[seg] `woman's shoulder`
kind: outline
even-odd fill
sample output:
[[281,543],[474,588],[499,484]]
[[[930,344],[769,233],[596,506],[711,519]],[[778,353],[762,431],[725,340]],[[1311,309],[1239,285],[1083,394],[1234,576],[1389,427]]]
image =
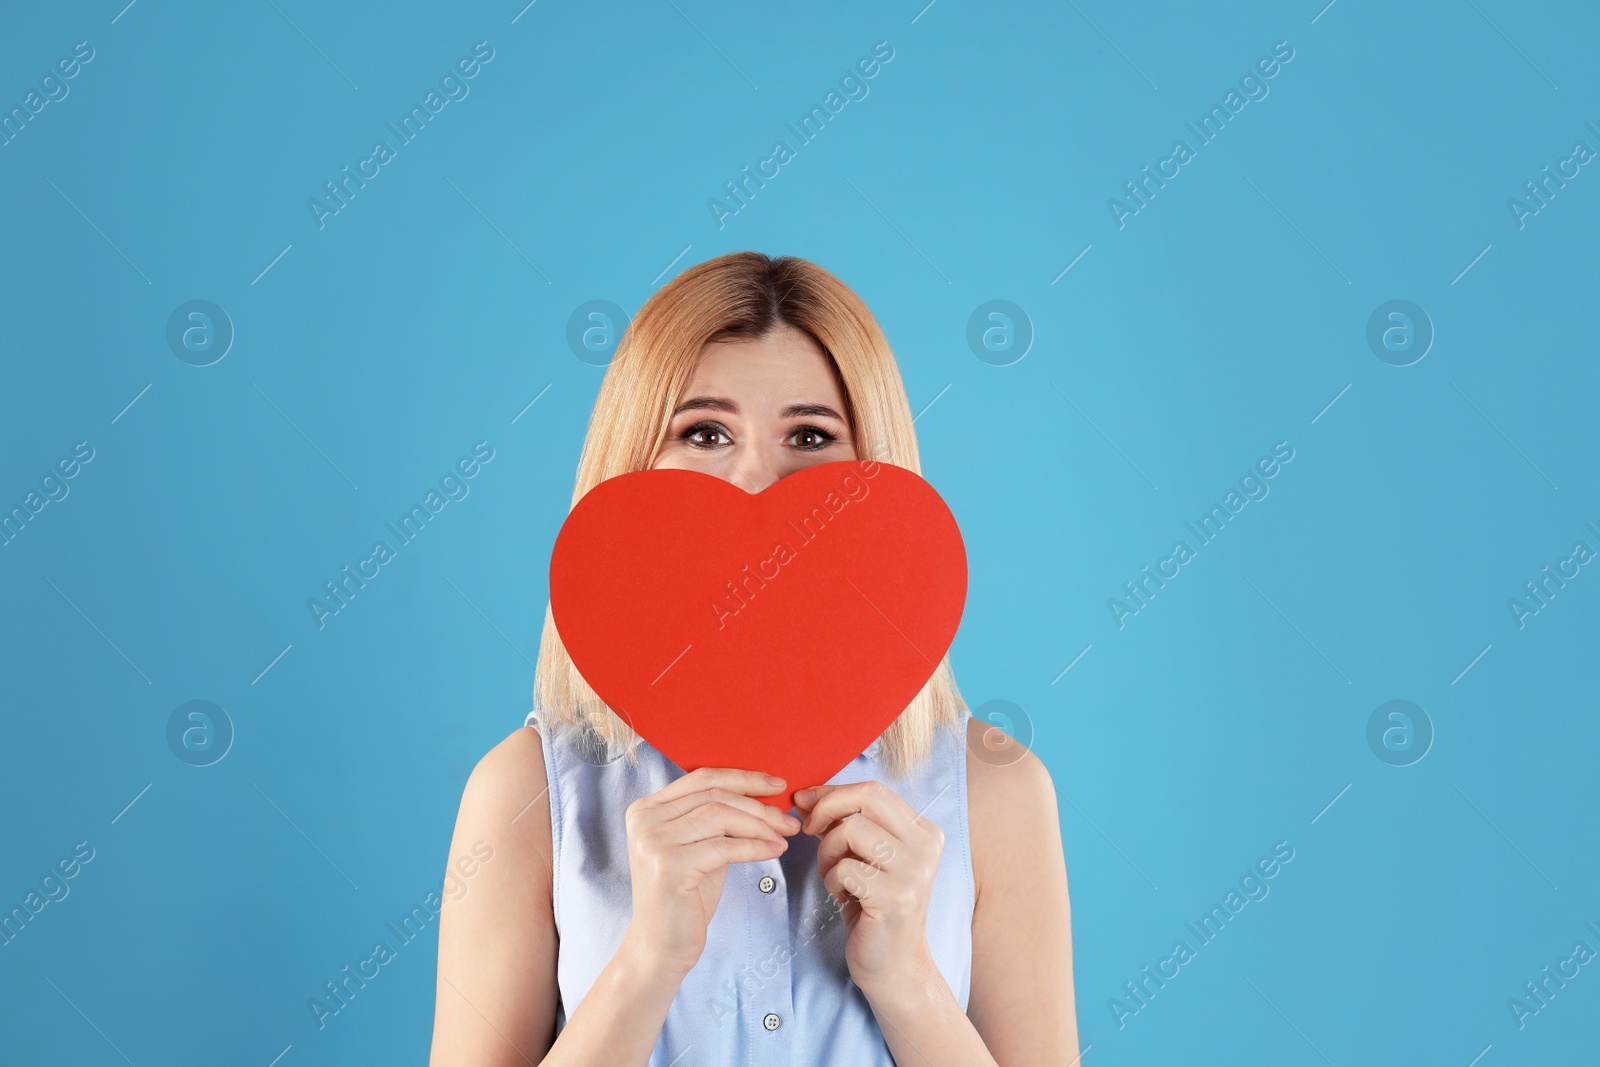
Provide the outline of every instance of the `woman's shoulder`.
[[[540,1055],[549,1048],[559,1011],[557,968],[559,934],[554,921],[550,855],[551,827],[542,740],[536,729],[524,725],[501,741],[480,759],[466,781],[449,854],[444,907],[438,930],[438,966],[432,1063],[486,1062],[507,1043]],[[474,865],[460,866],[462,856],[476,857]]]
[[1028,745],[1018,741],[1010,734],[976,716],[968,715],[965,725],[965,740],[968,751],[968,776],[970,789],[1000,794],[1000,799],[1018,800],[1047,798],[1054,805],[1054,786],[1049,772]]
[[[479,804],[497,809],[513,804],[524,804],[548,783],[542,737],[538,729],[528,724],[516,729],[481,757],[468,778],[466,790]],[[525,793],[531,785],[534,793]]]
[[457,837],[477,834],[496,846],[504,842],[513,854],[529,865],[544,862],[551,849],[551,828],[549,786],[541,734],[532,726],[519,727],[489,750],[476,764],[465,785],[457,821]]
[[1056,790],[1048,770],[1029,747],[984,720],[971,716],[966,722],[968,817],[973,853],[974,880],[980,896],[986,879],[1002,878],[1047,842],[1060,849]]

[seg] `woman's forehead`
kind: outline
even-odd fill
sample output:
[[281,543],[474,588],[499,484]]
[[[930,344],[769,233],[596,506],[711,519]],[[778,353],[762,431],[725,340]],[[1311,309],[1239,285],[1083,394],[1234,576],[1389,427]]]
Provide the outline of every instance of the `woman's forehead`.
[[685,387],[682,401],[707,396],[733,401],[735,407],[778,408],[818,401],[842,403],[843,396],[832,361],[808,335],[796,330],[770,333],[760,339],[738,339],[707,345],[698,357]]

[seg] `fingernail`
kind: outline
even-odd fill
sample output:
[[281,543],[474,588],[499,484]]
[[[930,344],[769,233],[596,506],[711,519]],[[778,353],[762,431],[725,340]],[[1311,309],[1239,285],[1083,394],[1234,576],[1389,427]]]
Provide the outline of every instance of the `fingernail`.
[[797,829],[802,825],[801,820],[795,816],[784,814],[783,819],[786,826]]
[[807,787],[794,793],[795,800],[799,803],[808,803],[811,799],[815,792],[815,787]]
[[776,788],[781,788],[785,783],[783,778],[768,774],[765,778],[766,783]]

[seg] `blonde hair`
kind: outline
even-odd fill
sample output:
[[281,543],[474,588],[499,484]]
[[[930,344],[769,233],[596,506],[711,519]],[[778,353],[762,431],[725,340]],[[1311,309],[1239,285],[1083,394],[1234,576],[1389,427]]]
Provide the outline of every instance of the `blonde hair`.
[[[650,297],[625,331],[601,383],[577,468],[572,505],[607,478],[650,468],[669,427],[671,414],[705,344],[715,341],[759,338],[786,324],[807,333],[829,357],[841,381],[857,455],[921,472],[909,401],[888,341],[861,298],[830,272],[801,258],[744,251],[724,255],[688,268]],[[540,722],[577,728],[610,753],[620,751],[635,762],[640,736],[607,706],[582,677],[562,644],[547,604],[532,700]],[[892,776],[903,776],[927,758],[938,726],[960,724],[964,707],[946,654],[920,692],[883,733],[879,755]]]

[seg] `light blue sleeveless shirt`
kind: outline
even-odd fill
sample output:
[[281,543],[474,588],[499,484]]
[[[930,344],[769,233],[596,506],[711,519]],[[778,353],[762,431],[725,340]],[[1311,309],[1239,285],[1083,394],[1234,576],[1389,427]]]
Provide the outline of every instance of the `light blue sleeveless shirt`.
[[[893,1067],[893,1061],[866,998],[851,981],[845,958],[846,933],[843,920],[816,871],[817,838],[803,832],[790,837],[787,851],[775,859],[730,865],[721,898],[708,928],[705,950],[676,993],[649,1062],[649,1067],[716,1065]],[[596,749],[572,728],[552,727],[530,713],[525,724],[540,731],[548,776],[553,848],[553,913],[559,936],[557,1033],[616,952],[630,920],[632,903],[624,814],[631,801],[655,792],[685,773],[647,742],[640,742],[638,766]],[[930,758],[907,778],[890,778],[879,760],[880,738],[829,781],[838,784],[880,779],[944,832],[944,846],[930,899],[927,935],[933,958],[963,1009],[968,1005],[974,889],[968,831],[966,723],[971,714],[964,711],[960,726],[939,728]]]

